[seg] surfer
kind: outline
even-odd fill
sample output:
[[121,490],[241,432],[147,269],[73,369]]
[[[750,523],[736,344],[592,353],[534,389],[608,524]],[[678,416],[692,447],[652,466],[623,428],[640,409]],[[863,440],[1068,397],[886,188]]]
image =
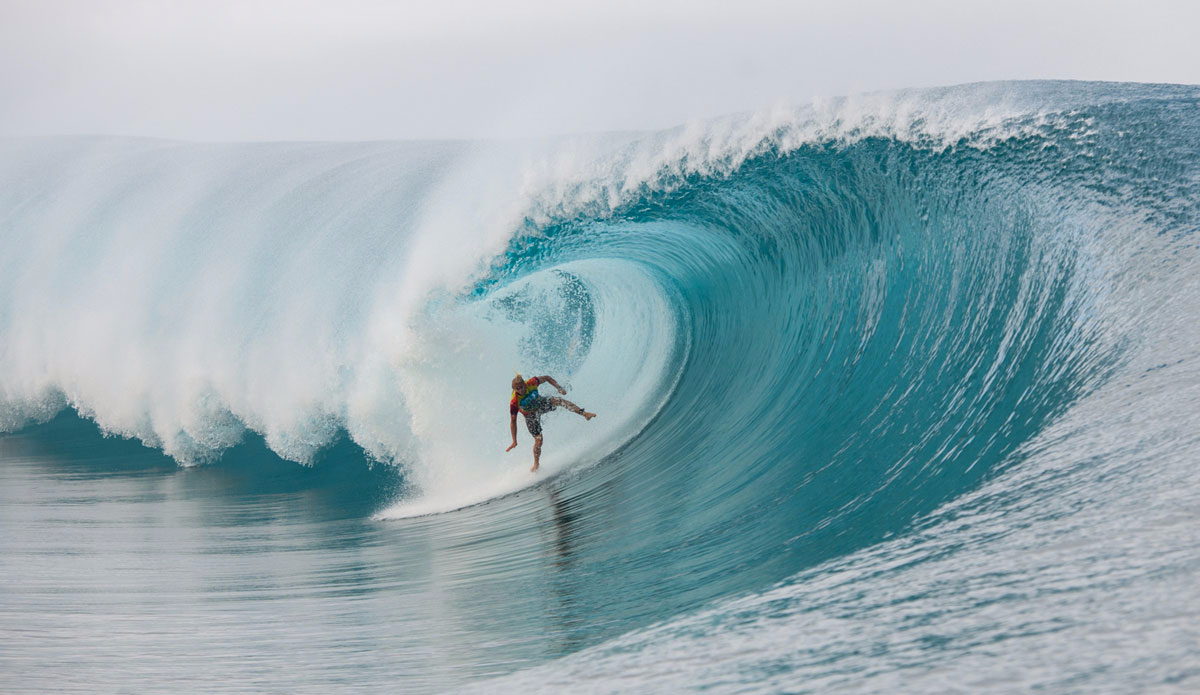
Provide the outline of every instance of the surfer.
[[512,442],[505,451],[510,451],[517,446],[517,412],[523,413],[528,430],[534,439],[533,455],[534,461],[531,471],[538,471],[543,438],[540,416],[552,411],[558,407],[564,407],[590,421],[596,414],[588,412],[571,402],[559,397],[544,398],[538,392],[538,386],[542,383],[548,383],[565,396],[566,391],[550,376],[536,376],[526,380],[518,373],[512,381],[513,393],[510,402],[510,429],[512,436]]

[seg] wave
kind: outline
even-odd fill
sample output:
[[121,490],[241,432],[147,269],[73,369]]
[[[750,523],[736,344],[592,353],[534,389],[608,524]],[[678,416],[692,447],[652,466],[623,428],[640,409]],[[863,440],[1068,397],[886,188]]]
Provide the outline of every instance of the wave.
[[[1111,124],[1151,103],[1190,103],[1196,94],[1185,88],[1040,83],[982,85],[845,99],[697,124],[666,133],[601,136],[535,143],[194,144],[110,137],[5,141],[2,171],[5,257],[0,284],[0,424],[12,431],[71,407],[111,434],[138,439],[187,464],[210,462],[254,431],[281,457],[307,464],[345,433],[372,459],[403,466],[420,510],[455,508],[529,483],[502,448],[507,423],[500,404],[512,371],[559,373],[599,418],[591,424],[554,420],[546,457],[549,472],[598,460],[634,443],[644,456],[676,463],[701,458],[716,488],[786,471],[779,460],[808,461],[808,478],[824,475],[889,484],[936,485],[937,471],[959,460],[981,475],[1104,375],[1120,355],[1120,318],[1100,320],[1108,239],[1092,234],[1115,213],[1142,202],[1141,214],[1168,214],[1149,189],[1133,202],[1116,185],[1079,199],[1075,192],[1095,186],[1098,162],[1130,155]],[[853,510],[874,495],[847,480],[834,506]],[[914,510],[934,502],[912,489]]]
[[[1191,589],[1157,582],[1192,577],[1193,553],[1183,552],[1197,441],[1196,231],[1200,231],[1200,88],[1046,82],[985,84],[849,98],[692,124],[670,131],[499,143],[199,144],[115,138],[15,140],[0,143],[0,428],[67,446],[93,470],[200,463],[228,474],[216,493],[265,499],[238,510],[305,520],[288,527],[277,550],[312,570],[271,598],[325,596],[327,577],[388,617],[371,632],[393,661],[344,637],[364,632],[357,619],[313,638],[323,675],[352,666],[389,688],[397,671],[431,690],[544,662],[482,689],[530,691],[585,679],[597,689],[793,689],[796,681],[893,691],[898,668],[914,679],[1007,670],[1076,643],[1088,652],[1057,652],[1064,685],[1077,675],[1144,690],[1151,661],[1167,683],[1191,657],[1148,602]],[[529,440],[506,455],[508,384],[513,372],[554,374],[597,419],[548,415],[542,475],[529,474]],[[297,635],[290,625],[270,659],[290,664]],[[242,533],[218,534],[221,551],[247,556]],[[1115,642],[1092,649],[1097,610]],[[441,665],[428,666],[428,644],[453,644]],[[264,493],[313,490],[284,504]],[[165,453],[134,461],[138,441]]]

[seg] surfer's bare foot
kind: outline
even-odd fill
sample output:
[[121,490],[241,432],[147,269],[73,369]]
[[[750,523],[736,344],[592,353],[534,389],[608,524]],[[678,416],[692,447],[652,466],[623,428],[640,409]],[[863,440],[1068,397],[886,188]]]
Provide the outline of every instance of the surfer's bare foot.
[[535,463],[533,467],[530,469],[532,473],[533,472],[537,472],[539,468],[539,465]]
[[585,411],[580,414],[586,419],[584,420],[589,420],[589,421],[596,416],[596,414]]

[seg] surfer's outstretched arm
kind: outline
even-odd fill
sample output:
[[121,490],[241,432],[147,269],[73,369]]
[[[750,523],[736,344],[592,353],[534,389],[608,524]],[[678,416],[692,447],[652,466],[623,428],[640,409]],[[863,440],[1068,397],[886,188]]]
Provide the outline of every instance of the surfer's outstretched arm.
[[517,414],[510,414],[510,430],[512,438],[512,442],[505,451],[510,451],[517,446]]
[[562,388],[550,375],[546,375],[537,377],[539,382],[543,382],[548,383],[558,390],[560,394],[566,394],[566,389]]

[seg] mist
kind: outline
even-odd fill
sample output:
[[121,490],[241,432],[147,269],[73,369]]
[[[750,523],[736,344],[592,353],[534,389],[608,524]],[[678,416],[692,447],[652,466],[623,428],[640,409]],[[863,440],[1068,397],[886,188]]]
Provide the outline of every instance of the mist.
[[695,119],[858,92],[1010,79],[1060,79],[1200,83],[1200,50],[1190,34],[1200,23],[1200,6],[1175,2],[1122,3],[1013,1],[988,3],[855,1],[841,4],[776,2],[618,2],[582,4],[526,0],[501,4],[455,1],[433,5],[362,0],[336,3],[259,0],[248,2],[91,2],[7,0],[0,9],[0,136],[98,133],[203,140],[332,140],[526,137],[579,132],[663,128]]

